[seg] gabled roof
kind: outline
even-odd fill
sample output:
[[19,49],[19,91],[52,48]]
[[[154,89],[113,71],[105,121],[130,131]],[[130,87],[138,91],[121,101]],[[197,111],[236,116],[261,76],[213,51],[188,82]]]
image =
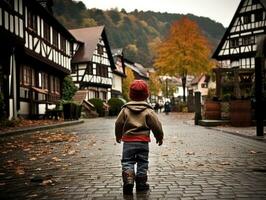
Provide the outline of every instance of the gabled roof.
[[76,29],[69,30],[75,37],[80,43],[80,46],[78,50],[74,56],[72,60],[72,63],[76,63],[87,62],[91,61],[94,52],[97,47],[100,37],[103,39],[110,62],[112,68],[116,68],[115,67],[111,51],[105,30],[104,26],[95,26],[97,27],[92,27]]
[[124,57],[123,50],[122,48],[119,48],[115,49],[111,49],[112,54],[115,65],[116,68],[114,69],[113,70],[114,73],[122,77],[126,77],[125,70]]
[[203,82],[208,83],[210,80],[210,76],[205,74],[201,74],[201,75],[196,77],[192,80],[190,84],[192,85],[196,85],[203,79],[204,79]]
[[[223,36],[223,37],[220,42],[218,46],[214,52],[212,56],[212,58],[219,60],[219,52],[223,46],[223,45],[226,40],[227,36],[228,36],[233,25],[237,17],[237,15],[240,11],[245,1],[246,0],[241,0],[239,5],[231,21],[229,26],[226,30],[226,31]],[[265,10],[266,10],[266,0],[259,0],[260,4],[261,3]]]
[[76,41],[76,40],[73,36],[50,12],[41,5],[38,1],[34,0],[24,0],[25,4],[29,6],[27,7],[31,7],[32,11],[33,9],[35,13],[40,14],[43,18],[48,20],[54,24],[57,29],[61,31],[60,33],[63,34],[65,38],[72,41]]
[[147,72],[144,67],[140,64],[139,63],[135,63],[127,59],[123,59],[125,60],[125,65],[135,72],[136,73],[141,77],[145,79],[149,79],[148,75],[147,77]]
[[235,20],[237,16],[237,12],[238,14],[245,0],[241,0],[241,1],[231,21],[229,26],[226,30],[226,31],[223,36],[218,46],[214,52],[212,56],[212,58],[219,60],[218,59],[219,55],[218,57],[219,52],[223,46],[224,43],[228,35],[229,34]]
[[80,43],[82,43],[79,49],[75,55],[72,61],[73,62],[84,62],[91,61],[93,54],[97,46],[99,39],[102,35],[103,34],[104,26],[96,26],[98,27],[94,27],[75,29],[69,30],[76,38]]

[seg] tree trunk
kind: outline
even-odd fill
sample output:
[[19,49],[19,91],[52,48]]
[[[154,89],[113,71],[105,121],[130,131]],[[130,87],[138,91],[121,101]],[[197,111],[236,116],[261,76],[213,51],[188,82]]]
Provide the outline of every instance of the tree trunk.
[[183,101],[186,102],[186,76],[182,76],[182,81],[183,95]]

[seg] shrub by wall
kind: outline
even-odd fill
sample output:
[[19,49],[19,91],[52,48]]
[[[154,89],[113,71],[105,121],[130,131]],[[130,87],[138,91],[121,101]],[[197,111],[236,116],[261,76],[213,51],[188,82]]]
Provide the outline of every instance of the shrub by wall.
[[124,105],[124,101],[122,99],[116,98],[112,98],[108,101],[109,107],[110,105],[109,112],[109,116],[114,116],[118,115],[121,110],[122,106]]
[[101,99],[97,98],[92,98],[94,99],[89,99],[89,102],[93,104],[96,110],[96,111],[99,115],[99,117],[103,117],[105,112],[104,113],[103,102]]

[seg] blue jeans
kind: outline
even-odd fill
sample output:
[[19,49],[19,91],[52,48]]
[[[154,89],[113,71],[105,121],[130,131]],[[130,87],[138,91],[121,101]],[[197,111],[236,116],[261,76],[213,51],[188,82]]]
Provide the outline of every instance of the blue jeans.
[[136,176],[142,177],[143,176],[147,176],[148,165],[149,161],[148,160],[149,150],[149,146],[148,142],[124,142],[123,147],[122,159],[121,162],[122,166],[122,170],[123,172],[127,171],[131,171],[135,172],[134,167],[136,163],[137,165],[137,169]]

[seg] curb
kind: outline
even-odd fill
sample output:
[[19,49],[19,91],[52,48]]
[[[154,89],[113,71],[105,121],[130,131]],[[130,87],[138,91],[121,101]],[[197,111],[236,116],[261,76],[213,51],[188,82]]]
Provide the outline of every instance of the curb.
[[214,130],[222,132],[229,134],[236,135],[234,136],[239,136],[245,138],[254,140],[266,143],[266,139],[263,138],[258,136],[249,136],[242,134],[236,133],[232,131],[228,131],[214,128],[215,127],[205,127],[205,128]]
[[[186,122],[184,123],[190,125],[198,126],[208,129],[217,131],[233,135],[249,139],[258,141],[266,143],[266,138],[264,138],[257,136],[249,136],[242,134],[231,131],[223,130],[219,129],[214,126],[208,126],[196,125],[192,123]],[[264,135],[266,136],[265,132],[264,130]]]
[[14,136],[35,131],[39,131],[49,129],[59,128],[62,127],[75,125],[79,124],[84,123],[84,120],[77,120],[75,121],[68,121],[56,124],[47,125],[43,126],[32,127],[28,128],[24,128],[17,130],[13,130],[0,133],[0,138],[3,137]]

